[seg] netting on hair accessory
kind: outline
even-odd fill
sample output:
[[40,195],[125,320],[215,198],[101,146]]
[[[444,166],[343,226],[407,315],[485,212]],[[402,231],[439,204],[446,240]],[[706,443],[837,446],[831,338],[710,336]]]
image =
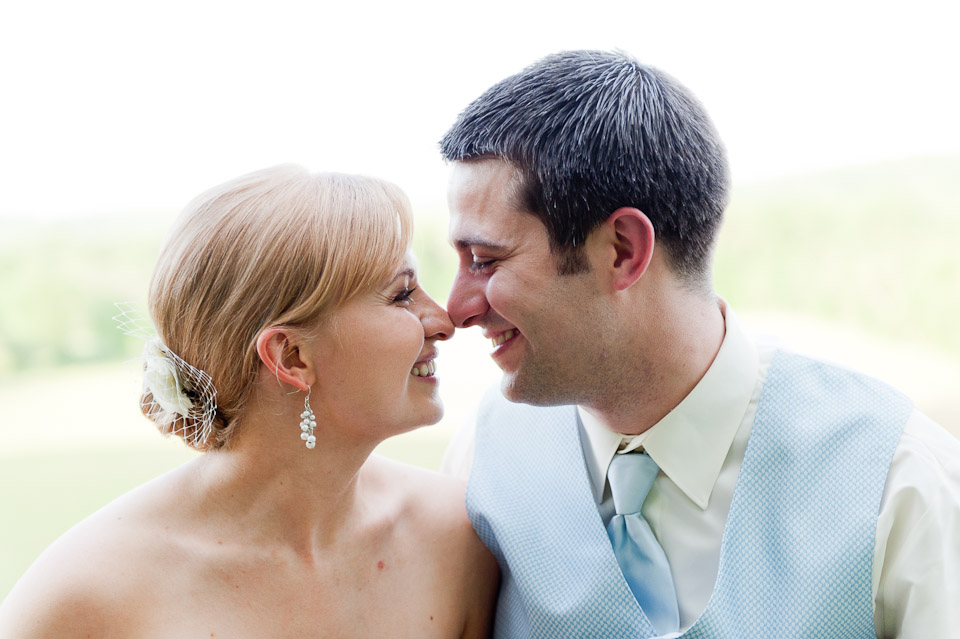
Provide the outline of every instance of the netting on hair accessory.
[[150,318],[128,302],[114,304],[121,312],[113,317],[118,327],[124,334],[145,340],[143,355],[144,363],[144,391],[140,402],[143,413],[156,423],[161,432],[181,436],[188,445],[204,449],[212,440],[217,404],[216,391],[211,377],[205,372],[188,363],[167,347],[158,336]]

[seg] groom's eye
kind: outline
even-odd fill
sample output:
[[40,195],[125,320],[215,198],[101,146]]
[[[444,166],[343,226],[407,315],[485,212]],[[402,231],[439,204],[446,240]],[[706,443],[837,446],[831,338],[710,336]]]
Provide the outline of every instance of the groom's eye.
[[471,262],[470,267],[469,267],[471,271],[476,272],[484,270],[493,264],[495,260],[487,258],[481,258],[474,255]]

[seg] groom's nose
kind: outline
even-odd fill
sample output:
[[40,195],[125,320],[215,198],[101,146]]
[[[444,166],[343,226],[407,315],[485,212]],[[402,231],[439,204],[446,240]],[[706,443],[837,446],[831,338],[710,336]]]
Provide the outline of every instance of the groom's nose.
[[461,266],[458,270],[448,300],[448,312],[452,321],[457,328],[463,328],[477,324],[489,308],[489,304],[486,298],[484,283],[476,276]]

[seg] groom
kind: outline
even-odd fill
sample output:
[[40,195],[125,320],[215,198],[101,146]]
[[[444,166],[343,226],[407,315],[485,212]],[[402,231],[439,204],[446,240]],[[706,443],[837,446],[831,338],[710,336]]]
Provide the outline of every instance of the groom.
[[451,241],[459,255],[459,267],[448,304],[456,326],[479,326],[494,345],[492,356],[504,373],[500,391],[489,393],[478,410],[475,425],[458,434],[444,463],[448,470],[470,476],[466,503],[474,527],[499,560],[504,575],[497,618],[498,637],[867,637],[949,637],[960,627],[960,443],[915,409],[909,400],[880,382],[752,340],[730,307],[711,288],[711,255],[729,193],[725,150],[702,105],[674,78],[619,53],[573,51],[552,55],[491,87],[464,110],[440,144],[452,168],[449,190]]

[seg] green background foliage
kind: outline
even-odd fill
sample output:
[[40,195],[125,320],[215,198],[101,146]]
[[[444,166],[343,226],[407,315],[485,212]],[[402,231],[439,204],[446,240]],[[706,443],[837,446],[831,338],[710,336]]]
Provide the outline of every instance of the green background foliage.
[[884,337],[921,344],[960,358],[960,334],[952,328],[960,311],[960,158],[914,160],[868,167],[861,167],[763,183],[735,190],[720,239],[715,272],[716,289],[738,308],[763,308],[810,315],[862,329]]

